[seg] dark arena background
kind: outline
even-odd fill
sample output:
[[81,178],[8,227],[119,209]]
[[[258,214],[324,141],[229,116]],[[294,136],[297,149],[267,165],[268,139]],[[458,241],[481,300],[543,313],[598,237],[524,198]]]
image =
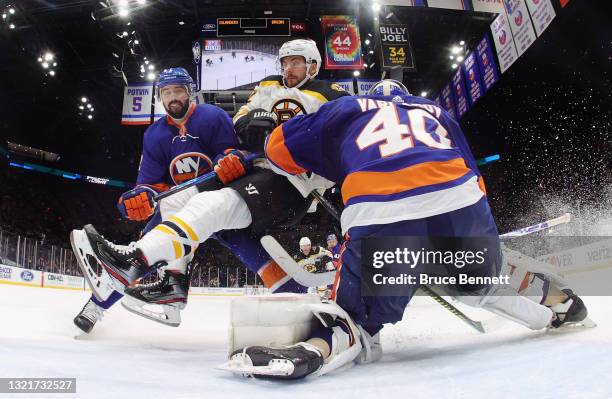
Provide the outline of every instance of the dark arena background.
[[[549,230],[547,235],[579,237],[581,245],[595,237],[612,236],[612,9],[611,1],[569,0],[413,0],[278,0],[102,0],[0,0],[0,289],[0,342],[0,377],[77,377],[77,395],[84,397],[186,397],[244,395],[279,397],[284,387],[264,384],[250,385],[210,370],[223,360],[228,295],[248,295],[263,290],[262,281],[225,248],[210,239],[197,250],[191,280],[193,296],[179,329],[170,329],[132,315],[117,306],[88,339],[74,341],[70,335],[71,321],[90,295],[70,246],[69,233],[91,223],[108,239],[125,244],[138,238],[145,224],[122,219],[116,207],[119,195],[135,186],[145,129],[165,112],[159,104],[146,103],[144,115],[126,117],[129,86],[150,88],[161,70],[178,65],[187,69],[198,85],[195,95],[198,101],[214,104],[233,116],[262,78],[279,73],[278,50],[287,39],[310,38],[316,42],[324,62],[317,77],[337,84],[355,94],[384,77],[402,81],[413,95],[426,97],[454,113],[477,160],[487,188],[487,194],[500,234],[570,213],[572,221]],[[393,343],[384,368],[367,370],[370,382],[362,385],[357,367],[347,372],[349,386],[320,378],[316,390],[337,392],[340,397],[381,394],[450,397],[535,397],[610,398],[612,392],[594,370],[612,370],[610,326],[599,325],[599,334],[584,345],[602,343],[600,358],[592,347],[580,358],[581,341],[561,340],[570,350],[537,336],[518,345],[516,336],[498,330],[481,340],[484,350],[458,332],[463,326],[440,311],[454,326],[440,328],[431,320],[428,298],[419,298],[425,307],[403,321],[383,339]],[[338,224],[321,205],[295,226],[270,230],[291,255],[298,254],[300,237],[308,236],[314,246],[325,246],[328,234],[342,235]],[[351,42],[359,67],[326,63],[325,31],[321,28],[326,16],[350,16],[360,40]],[[510,29],[517,7],[527,2],[548,4],[548,9],[521,16],[534,32],[531,40]],[[514,351],[527,351],[525,368],[482,361],[482,357],[510,358]],[[380,26],[407,27],[399,45],[382,41]],[[470,363],[464,382],[452,372],[438,372],[434,356],[439,353],[458,374]],[[467,65],[468,56],[483,56],[478,50],[484,39],[489,48],[487,67]],[[287,386],[287,396],[306,397],[317,393],[305,384]],[[541,381],[524,382],[530,366],[542,362]],[[505,67],[513,51],[498,49],[499,41],[524,49]],[[612,244],[608,241],[599,261],[611,263]],[[538,351],[554,350],[550,363],[538,358]],[[540,13],[549,13],[553,19],[538,29]],[[412,329],[418,315],[428,319],[424,327]],[[507,18],[504,32],[494,30],[500,17]],[[139,360],[126,360],[124,350],[137,352]],[[164,368],[181,381],[165,382]],[[229,21],[243,21],[244,28],[231,30]],[[23,285],[52,286],[64,289],[44,290]],[[470,97],[469,85],[477,85],[477,97]],[[45,302],[58,309],[43,310]],[[561,351],[574,360],[565,362]],[[465,351],[470,360],[459,360]]]

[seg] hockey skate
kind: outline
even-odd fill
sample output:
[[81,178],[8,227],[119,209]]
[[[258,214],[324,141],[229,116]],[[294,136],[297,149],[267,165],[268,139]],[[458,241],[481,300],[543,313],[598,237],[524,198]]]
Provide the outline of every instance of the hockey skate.
[[74,319],[73,321],[75,325],[80,331],[80,335],[83,333],[87,334],[90,333],[97,321],[102,320],[104,309],[99,306],[90,299],[87,302],[79,313]]
[[[143,276],[150,269],[141,251],[133,245],[125,246],[113,244],[98,233],[92,225],[87,225],[81,230],[72,230],[71,235],[71,244],[79,265],[95,296],[100,300],[104,300],[114,287],[120,292],[138,278]],[[105,286],[93,268],[100,264],[111,277],[115,287]],[[157,267],[163,265],[161,264],[152,266]]]
[[122,306],[129,311],[151,320],[170,326],[178,327],[181,322],[180,311],[186,306],[189,287],[189,276],[185,274],[175,271],[167,270],[161,279],[150,284],[136,285],[125,289],[125,296],[122,302]]
[[582,299],[575,294],[571,289],[563,289],[562,291],[569,297],[561,303],[551,306],[550,308],[554,313],[554,318],[550,325],[550,329],[555,330],[564,330],[578,328],[592,328],[597,326],[592,320],[588,318],[588,311]]
[[283,348],[272,348],[260,346],[247,347],[241,350],[236,351],[230,356],[230,360],[218,368],[248,377],[252,376],[258,378],[281,379],[301,379],[319,370],[324,365],[324,360],[319,350],[314,346],[303,342]]

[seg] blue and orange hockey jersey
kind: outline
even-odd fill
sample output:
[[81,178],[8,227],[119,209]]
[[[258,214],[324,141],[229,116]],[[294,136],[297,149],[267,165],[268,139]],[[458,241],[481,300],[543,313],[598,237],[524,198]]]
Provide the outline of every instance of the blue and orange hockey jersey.
[[342,196],[345,207],[341,219],[343,233],[356,226],[393,223],[398,221],[424,218],[448,212],[474,204],[484,195],[484,189],[476,163],[458,123],[445,111],[427,99],[410,96],[355,96],[345,97],[326,103],[314,114],[297,116],[275,129],[266,142],[266,154],[276,171],[295,175],[310,171],[341,185]]

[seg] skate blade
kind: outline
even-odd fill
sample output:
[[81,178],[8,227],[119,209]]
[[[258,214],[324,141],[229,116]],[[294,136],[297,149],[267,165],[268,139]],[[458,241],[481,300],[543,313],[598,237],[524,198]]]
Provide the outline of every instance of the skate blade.
[[[95,259],[96,262],[99,262],[84,231],[82,230],[73,230],[70,234],[70,240],[72,248],[77,260],[78,265],[94,295],[98,300],[103,301],[107,299],[114,290],[114,287],[102,280],[102,275],[98,275],[91,264],[89,259]],[[106,273],[103,267],[101,267],[102,273]]]
[[558,333],[575,332],[593,328],[597,327],[597,324],[587,317],[583,320],[579,322],[571,323],[566,323],[562,325],[558,328],[548,328],[548,332],[553,334]]
[[258,376],[278,377],[292,375],[295,369],[293,363],[285,359],[273,359],[265,366],[254,366],[248,357],[248,356],[241,354],[235,354],[228,362],[216,367],[217,369],[234,373],[245,377]]
[[[178,327],[181,323],[180,311],[178,307],[170,305],[162,305],[150,304],[129,296],[125,296],[121,302],[122,306],[127,310],[137,315],[164,325],[174,327]],[[156,309],[161,309],[161,311],[156,311]]]

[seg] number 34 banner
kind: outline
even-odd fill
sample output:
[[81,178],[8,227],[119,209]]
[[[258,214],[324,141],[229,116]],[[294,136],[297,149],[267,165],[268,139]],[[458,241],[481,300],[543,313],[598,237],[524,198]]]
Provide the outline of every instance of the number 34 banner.
[[407,25],[389,24],[379,24],[379,36],[381,43],[382,67],[388,69],[397,67],[413,71],[417,70],[416,69]]
[[121,124],[124,125],[147,125],[151,123],[151,108],[153,93],[153,83],[139,83],[137,84],[131,84],[124,88],[124,93],[123,108]]
[[322,28],[325,39],[325,69],[364,69],[361,53],[361,44],[358,26],[355,17],[351,16],[321,16],[321,22]]

